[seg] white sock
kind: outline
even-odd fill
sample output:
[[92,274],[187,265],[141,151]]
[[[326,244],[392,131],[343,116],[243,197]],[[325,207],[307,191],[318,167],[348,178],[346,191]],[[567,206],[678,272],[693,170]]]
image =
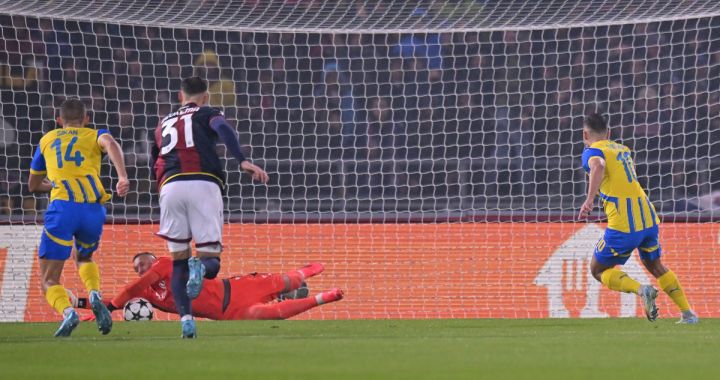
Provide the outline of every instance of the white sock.
[[181,321],[193,320],[193,316],[188,314],[189,315],[184,315],[181,317]]
[[322,292],[321,294],[317,294],[315,297],[316,301],[318,305],[321,305],[325,303],[322,298]]
[[68,314],[74,310],[73,307],[66,307],[63,311],[63,316],[67,316]]

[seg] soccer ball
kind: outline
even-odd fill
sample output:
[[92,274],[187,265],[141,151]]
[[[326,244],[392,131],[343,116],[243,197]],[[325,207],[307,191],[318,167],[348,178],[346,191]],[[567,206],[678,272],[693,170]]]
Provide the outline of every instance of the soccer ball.
[[134,298],[129,301],[124,305],[124,309],[123,313],[125,321],[147,321],[152,320],[154,315],[153,308],[149,301],[143,298]]

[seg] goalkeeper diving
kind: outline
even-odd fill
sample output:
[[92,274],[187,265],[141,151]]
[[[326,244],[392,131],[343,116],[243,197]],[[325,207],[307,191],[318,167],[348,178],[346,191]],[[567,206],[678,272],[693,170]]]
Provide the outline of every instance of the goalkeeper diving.
[[[217,320],[253,320],[286,319],[321,305],[341,300],[343,296],[342,290],[335,288],[318,294],[312,297],[305,297],[294,299],[293,291],[306,286],[305,279],[321,274],[324,269],[321,263],[313,263],[303,267],[283,274],[255,273],[222,279],[206,279],[203,288],[193,304],[193,316]],[[137,297],[147,299],[155,308],[169,313],[178,314],[170,285],[174,262],[168,257],[158,257],[148,252],[143,252],[136,255],[133,259],[134,270],[140,277],[127,285],[110,301],[106,305],[110,311],[121,309],[130,300]],[[273,302],[280,299],[283,302]]]
[[597,113],[585,117],[583,129],[583,139],[586,147],[582,155],[582,166],[589,175],[588,195],[580,210],[579,217],[585,219],[594,208],[596,195],[601,197],[608,222],[604,235],[596,245],[590,267],[593,277],[612,290],[628,293],[635,293],[642,299],[643,307],[648,320],[655,321],[658,315],[656,303],[658,292],[652,285],[642,285],[626,273],[614,267],[625,264],[635,249],[639,250],[640,258],[646,269],[656,278],[661,289],[668,295],[681,311],[680,323],[693,324],[698,322],[698,317],[692,310],[677,276],[661,262],[661,251],[658,228],[660,221],[652,204],[638,181],[630,149],[623,145],[609,139],[610,131],[604,118]]

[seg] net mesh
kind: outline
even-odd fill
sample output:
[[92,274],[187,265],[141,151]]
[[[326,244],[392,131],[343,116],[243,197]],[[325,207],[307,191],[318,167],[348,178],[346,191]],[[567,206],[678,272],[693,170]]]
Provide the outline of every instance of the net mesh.
[[[307,313],[312,318],[605,316],[637,314],[635,299],[604,293],[584,270],[603,225],[571,223],[585,195],[585,175],[580,166],[582,116],[594,110],[608,115],[614,137],[633,149],[639,178],[666,223],[712,221],[720,205],[720,19],[715,1],[502,1],[330,2],[288,1],[116,2],[86,1],[0,1],[0,89],[2,117],[0,217],[5,224],[0,239],[1,320],[51,320],[56,318],[39,293],[35,254],[46,197],[29,194],[25,185],[32,153],[43,132],[53,129],[57,107],[66,96],[78,96],[89,105],[93,127],[108,128],[123,146],[133,184],[130,196],[109,202],[109,220],[98,257],[106,294],[135,278],[129,260],[138,251],[165,252],[164,244],[154,236],[159,208],[150,171],[148,140],[159,119],[176,107],[180,79],[196,73],[210,80],[211,105],[223,108],[230,123],[237,126],[246,154],[272,175],[269,186],[253,184],[227,157],[226,230],[222,275],[259,271],[284,271],[312,260],[327,262],[328,271],[310,284],[313,291],[339,285],[348,291],[349,299]],[[664,246],[669,264],[687,285],[691,300],[719,294],[717,285],[689,261],[716,262],[717,232],[713,224],[677,223],[664,226]],[[720,315],[720,304],[704,301],[697,311]],[[83,294],[69,264],[64,283]],[[103,168],[106,189],[113,183],[109,164]],[[646,276],[633,260],[637,276]]]

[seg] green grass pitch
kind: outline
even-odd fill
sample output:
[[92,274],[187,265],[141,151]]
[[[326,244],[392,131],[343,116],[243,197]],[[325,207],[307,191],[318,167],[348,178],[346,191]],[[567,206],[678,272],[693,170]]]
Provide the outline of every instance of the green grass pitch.
[[720,320],[705,319],[697,326],[677,326],[672,319],[652,323],[639,319],[567,320],[489,320],[270,321],[234,322],[200,322],[198,326],[199,340],[180,340],[178,322],[118,322],[109,336],[100,336],[92,323],[83,323],[69,339],[58,340],[52,337],[56,324],[0,324],[0,379],[117,379],[130,380],[161,379],[413,379],[705,379],[720,379]]

